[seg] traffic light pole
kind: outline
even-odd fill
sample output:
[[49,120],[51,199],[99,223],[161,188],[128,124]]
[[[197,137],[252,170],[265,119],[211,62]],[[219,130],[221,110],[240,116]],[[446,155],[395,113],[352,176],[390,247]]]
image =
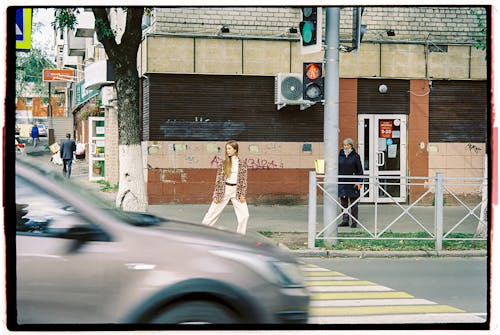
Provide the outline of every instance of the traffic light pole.
[[[340,7],[327,7],[326,11],[325,44],[325,81],[324,114],[324,148],[325,170],[325,187],[326,193],[336,198],[338,194],[338,190],[337,177],[338,173],[339,127],[339,65],[340,27]],[[337,207],[335,201],[327,195],[324,196],[323,223],[325,228],[330,224],[329,228],[325,230],[324,236],[333,238],[330,240],[325,238],[325,244],[329,245],[338,243],[338,234],[337,225],[332,223],[337,216]]]

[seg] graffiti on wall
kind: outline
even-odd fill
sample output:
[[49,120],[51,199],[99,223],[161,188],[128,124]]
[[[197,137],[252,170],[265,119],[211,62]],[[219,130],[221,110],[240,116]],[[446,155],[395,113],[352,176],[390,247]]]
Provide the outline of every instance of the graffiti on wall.
[[477,154],[478,153],[482,151],[482,149],[471,143],[467,143],[469,144],[466,144],[466,149],[470,151],[472,154],[472,152]]
[[[284,163],[281,161],[269,160],[257,158],[247,158],[247,164],[249,169],[280,169],[284,168]],[[218,164],[223,162],[223,158],[220,158],[222,157],[216,155],[211,161],[210,163],[211,167],[217,167]]]
[[248,158],[247,160],[247,164],[249,169],[269,169],[284,168],[284,165],[282,161],[281,162],[277,162],[274,160],[269,160],[257,158],[257,159],[252,158]]
[[187,139],[204,140],[218,140],[222,138],[233,138],[240,134],[244,131],[246,126],[244,122],[228,121],[211,121],[208,119],[196,118],[196,121],[174,120],[165,120],[160,125],[160,130],[165,139],[171,139],[180,138],[183,140]]

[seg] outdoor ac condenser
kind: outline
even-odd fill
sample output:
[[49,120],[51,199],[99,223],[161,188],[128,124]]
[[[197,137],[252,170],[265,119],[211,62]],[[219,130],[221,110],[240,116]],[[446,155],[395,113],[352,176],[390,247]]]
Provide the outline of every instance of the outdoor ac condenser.
[[275,102],[278,110],[282,108],[287,105],[300,105],[300,109],[302,110],[307,108],[314,104],[314,102],[303,100],[302,73],[277,73],[275,79]]

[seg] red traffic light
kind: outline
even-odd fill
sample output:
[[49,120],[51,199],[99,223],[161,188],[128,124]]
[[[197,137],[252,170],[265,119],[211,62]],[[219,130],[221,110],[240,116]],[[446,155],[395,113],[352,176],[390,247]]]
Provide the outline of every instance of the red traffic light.
[[322,75],[322,69],[320,64],[315,63],[312,63],[308,64],[305,70],[305,74],[308,79],[310,80],[314,80],[320,78]]
[[322,100],[324,94],[323,90],[323,86],[322,68],[323,64],[320,62],[314,62],[310,63],[303,63],[303,99],[305,100],[317,102]]

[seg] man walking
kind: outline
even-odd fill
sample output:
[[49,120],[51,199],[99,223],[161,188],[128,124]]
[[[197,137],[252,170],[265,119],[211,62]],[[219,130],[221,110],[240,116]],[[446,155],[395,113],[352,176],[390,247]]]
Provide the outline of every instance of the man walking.
[[71,135],[72,134],[68,133],[66,135],[66,139],[61,142],[60,149],[60,157],[62,158],[63,162],[63,175],[69,178],[70,178],[74,151],[76,151],[76,145],[75,140],[71,139]]
[[37,145],[38,140],[39,142],[39,130],[36,124],[33,124],[33,126],[31,130],[30,137],[31,135],[33,143],[33,147],[34,149]]

